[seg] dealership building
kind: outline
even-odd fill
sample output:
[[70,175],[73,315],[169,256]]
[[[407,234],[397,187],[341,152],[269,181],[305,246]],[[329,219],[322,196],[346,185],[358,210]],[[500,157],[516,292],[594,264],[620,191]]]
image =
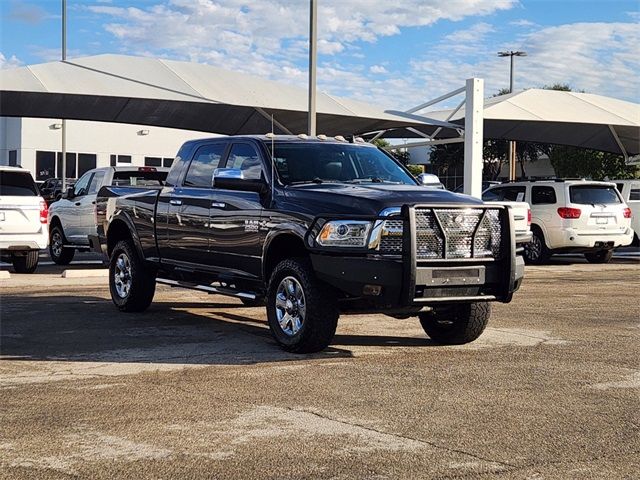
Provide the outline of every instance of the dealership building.
[[[142,125],[68,120],[66,124],[66,147],[67,153],[66,178],[77,178],[90,169],[109,165],[169,167],[182,143],[188,140],[216,136],[210,133]],[[62,121],[58,119],[0,117],[0,165],[18,165],[30,171],[38,182],[54,177],[58,178],[62,177],[61,132]]]

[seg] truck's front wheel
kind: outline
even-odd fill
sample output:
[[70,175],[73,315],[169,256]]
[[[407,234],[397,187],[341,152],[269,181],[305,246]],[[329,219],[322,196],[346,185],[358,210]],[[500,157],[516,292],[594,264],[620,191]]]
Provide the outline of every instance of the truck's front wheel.
[[130,240],[124,240],[117,243],[111,255],[109,269],[109,283],[111,296],[114,303],[121,311],[130,312],[142,312],[151,304],[155,291],[155,275],[147,269],[135,250]]
[[267,313],[270,329],[276,341],[287,351],[298,353],[310,353],[322,350],[330,344],[334,336],[339,315],[336,296],[330,287],[316,279],[310,263],[303,259],[288,259],[279,263],[274,270],[270,279],[267,298]]
[[451,345],[465,344],[476,340],[483,332],[490,318],[491,306],[489,302],[475,302],[464,304],[457,304],[425,312],[419,313],[419,320],[424,330],[431,339],[440,344]]

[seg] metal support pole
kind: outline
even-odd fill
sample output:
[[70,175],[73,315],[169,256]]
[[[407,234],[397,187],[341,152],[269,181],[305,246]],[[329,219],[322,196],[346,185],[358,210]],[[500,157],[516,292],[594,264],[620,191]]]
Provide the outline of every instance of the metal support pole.
[[482,193],[483,147],[483,119],[484,97],[484,83],[482,79],[474,78],[466,80],[465,126],[464,151],[464,193],[475,197],[480,198]]
[[316,74],[317,52],[317,0],[310,0],[310,23],[309,46],[309,95],[308,118],[308,136],[316,136]]
[[[67,187],[66,182],[66,119],[62,118],[61,135],[62,174],[62,192],[64,193]],[[66,41],[67,32],[66,23],[66,0],[62,0],[62,61],[66,61],[66,52],[67,48]]]
[[510,55],[510,84],[509,93],[513,93],[514,69],[514,54]]

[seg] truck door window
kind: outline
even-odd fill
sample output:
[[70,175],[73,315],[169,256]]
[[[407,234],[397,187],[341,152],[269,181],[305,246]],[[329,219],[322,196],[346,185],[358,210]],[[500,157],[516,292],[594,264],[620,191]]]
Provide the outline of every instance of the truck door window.
[[104,171],[99,171],[95,172],[93,177],[90,183],[88,191],[88,194],[96,194],[102,183],[105,173]]
[[210,188],[212,185],[213,172],[219,165],[226,146],[224,143],[216,143],[214,144],[204,145],[198,149],[191,162],[184,181],[184,186],[197,187],[203,187]]
[[226,168],[230,168],[239,169],[243,171],[245,178],[250,179],[261,179],[262,167],[260,158],[252,145],[246,144],[234,144],[232,148],[227,161]]
[[74,185],[74,195],[77,197],[82,196],[87,194],[90,182],[93,172],[88,172],[80,178]]

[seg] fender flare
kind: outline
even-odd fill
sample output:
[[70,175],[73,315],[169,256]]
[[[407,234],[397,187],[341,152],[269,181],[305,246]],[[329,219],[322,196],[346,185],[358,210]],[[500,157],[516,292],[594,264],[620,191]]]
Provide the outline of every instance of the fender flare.
[[142,245],[136,228],[134,223],[130,217],[127,213],[122,211],[120,211],[115,213],[111,219],[110,219],[108,228],[106,234],[107,243],[108,245],[109,234],[112,225],[116,222],[121,222],[125,224],[129,232],[134,244],[136,251],[141,259],[145,259],[143,252]]

